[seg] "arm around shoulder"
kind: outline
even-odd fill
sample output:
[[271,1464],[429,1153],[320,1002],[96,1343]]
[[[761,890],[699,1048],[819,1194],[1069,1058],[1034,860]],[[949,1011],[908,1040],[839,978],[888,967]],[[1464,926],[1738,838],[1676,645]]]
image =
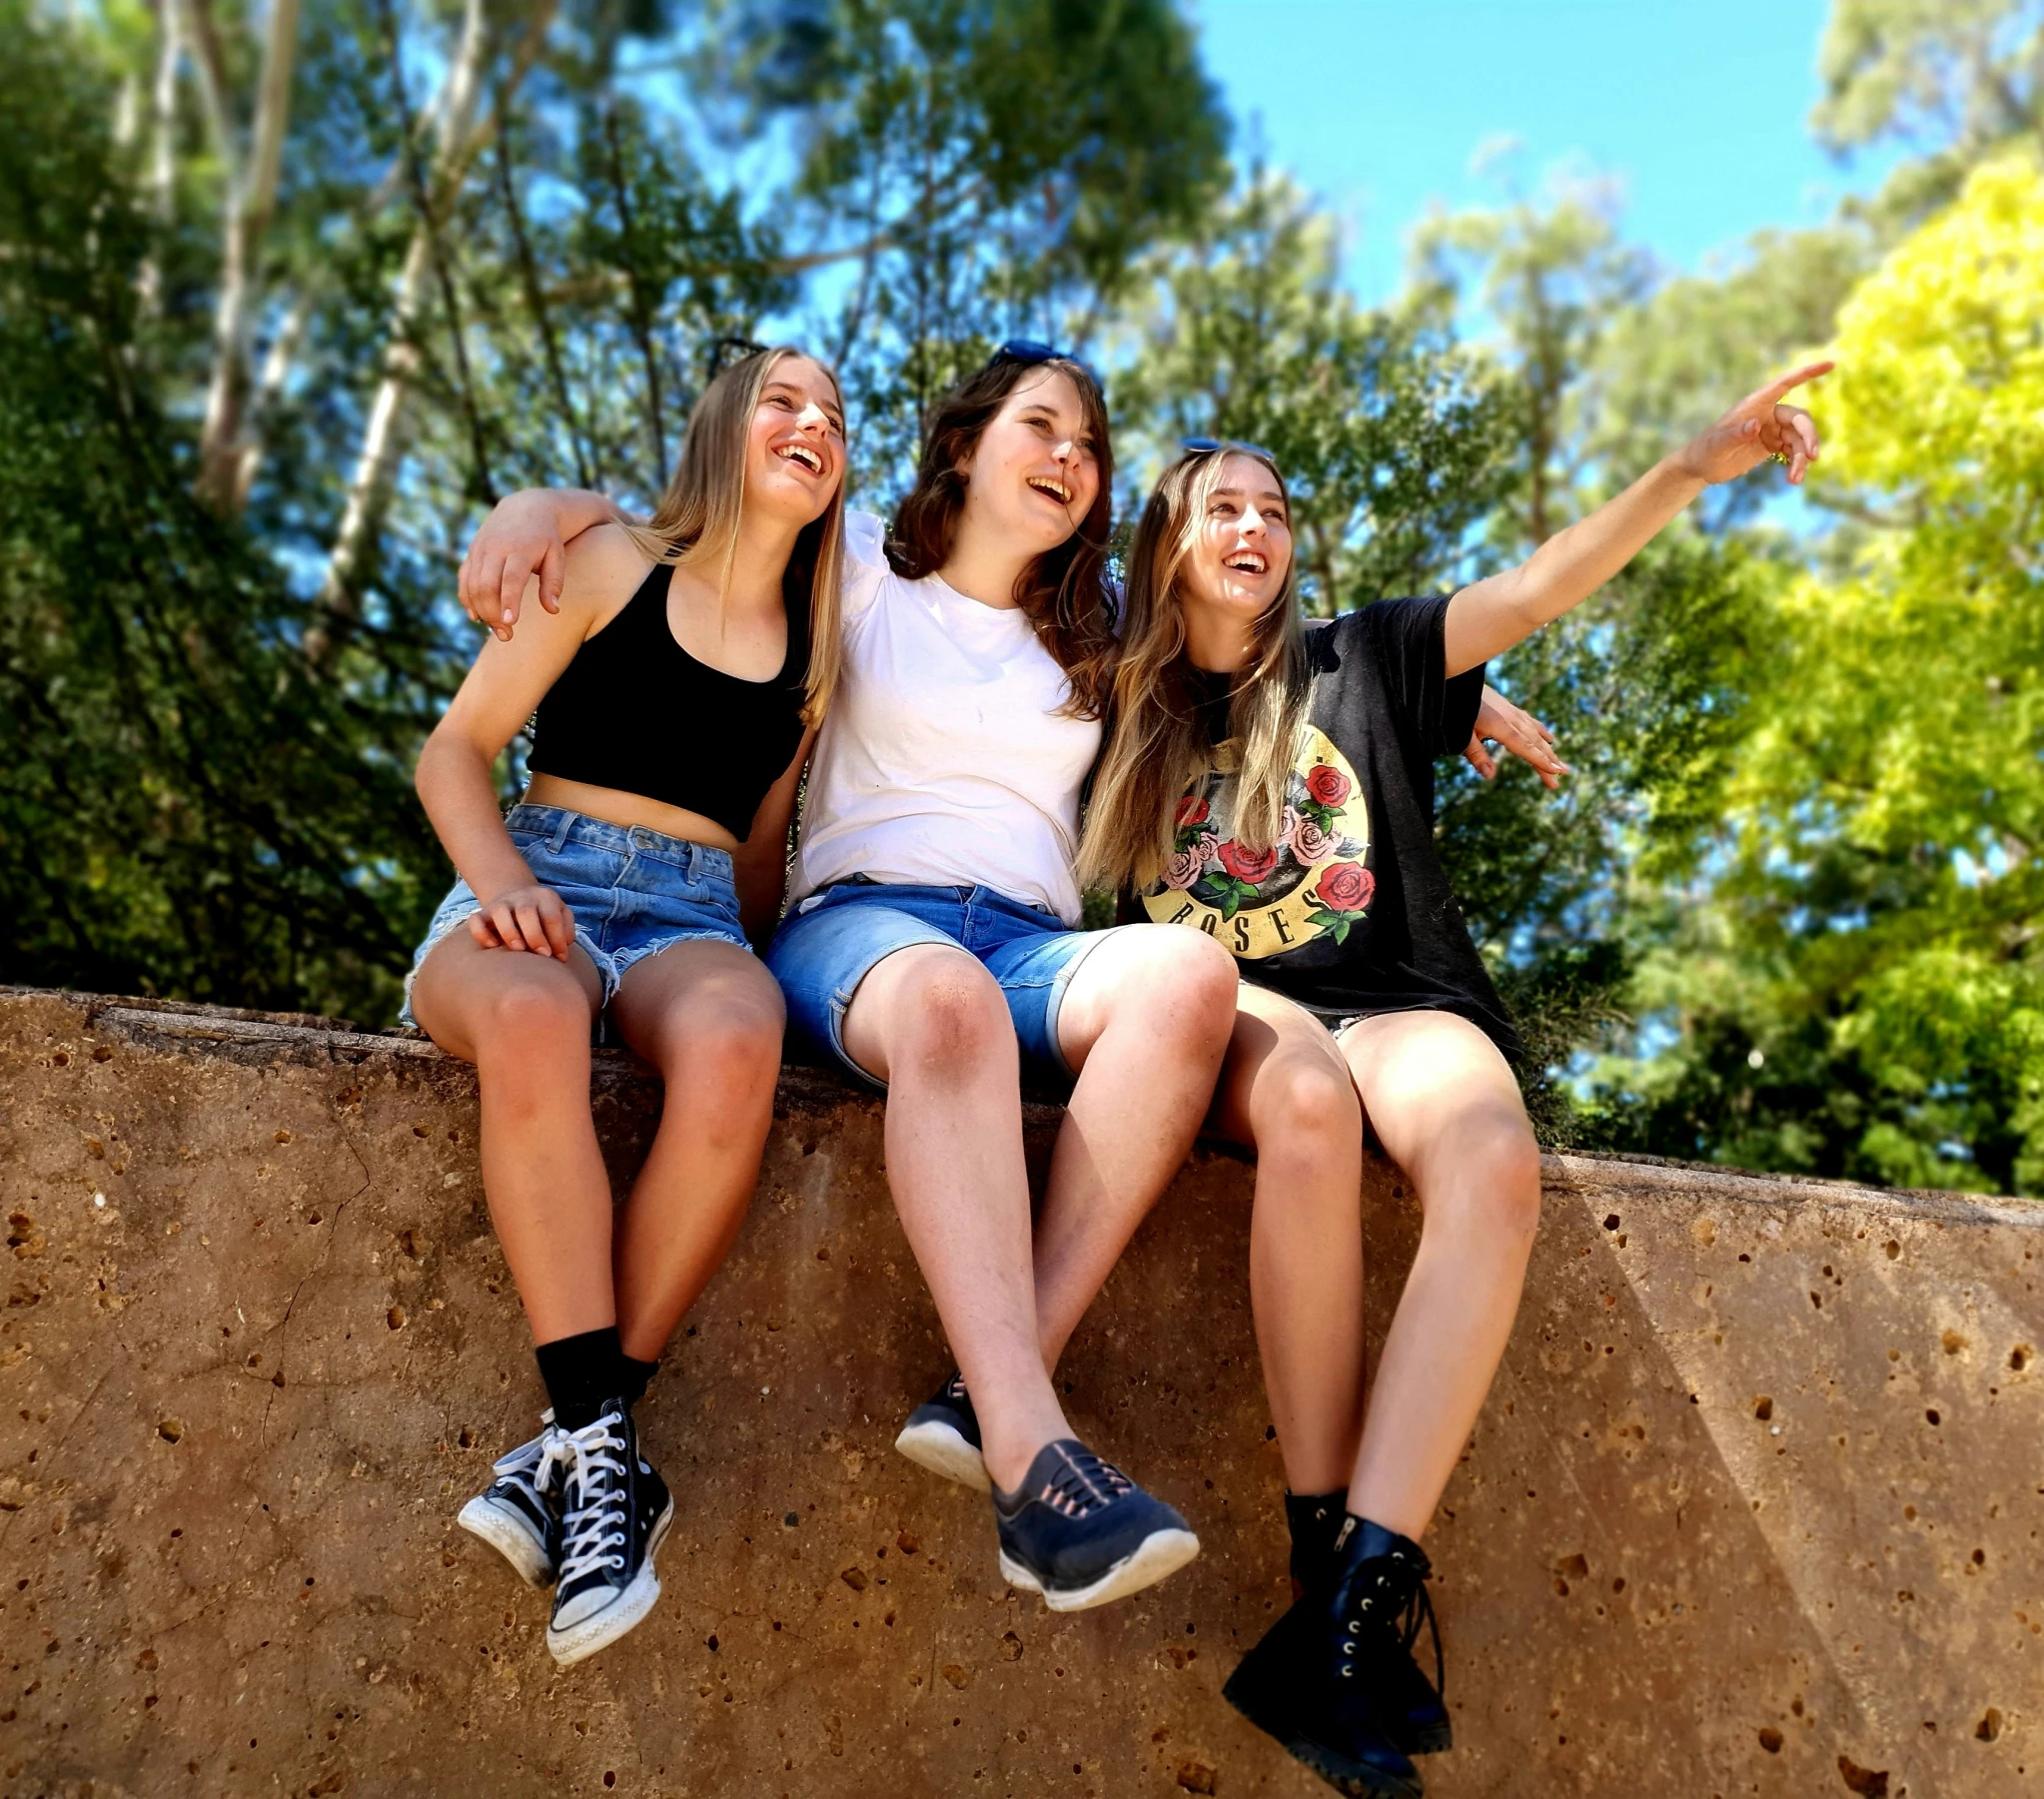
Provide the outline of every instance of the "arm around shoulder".
[[802,773],[808,761],[817,730],[812,726],[806,731],[788,767],[767,792],[756,811],[749,835],[733,855],[734,880],[747,937],[762,951],[777,926],[786,885],[788,832]]
[[637,522],[603,494],[581,489],[536,488],[519,490],[500,501],[479,528],[461,567],[458,590],[462,603],[473,619],[509,640],[519,618],[525,596],[534,581],[541,606],[556,611],[561,597],[565,546],[596,525],[618,521]]

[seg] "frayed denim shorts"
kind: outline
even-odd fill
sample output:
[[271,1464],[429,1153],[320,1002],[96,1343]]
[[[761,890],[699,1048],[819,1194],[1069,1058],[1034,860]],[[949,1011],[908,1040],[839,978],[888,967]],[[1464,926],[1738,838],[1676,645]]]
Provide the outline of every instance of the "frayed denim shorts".
[[789,911],[767,951],[766,964],[785,994],[789,1029],[870,1087],[885,1087],[851,1058],[843,1043],[844,1015],[860,982],[879,961],[898,950],[923,943],[963,948],[989,969],[1005,997],[1025,1061],[1069,1082],[1074,1076],[1059,1047],[1058,1018],[1070,980],[1083,960],[1111,931],[1072,932],[1050,911],[980,886],[933,886],[884,883],[856,877],[818,890]]
[[[563,808],[518,804],[505,817],[508,833],[537,882],[558,894],[574,916],[574,940],[590,958],[602,982],[602,1004],[608,1004],[630,966],[678,942],[707,940],[727,942],[751,953],[741,922],[730,854],[719,848],[676,838],[639,826],[619,826]],[[403,1023],[414,1025],[410,992],[425,958],[447,936],[484,908],[467,882],[459,879],[435,913],[406,981]]]

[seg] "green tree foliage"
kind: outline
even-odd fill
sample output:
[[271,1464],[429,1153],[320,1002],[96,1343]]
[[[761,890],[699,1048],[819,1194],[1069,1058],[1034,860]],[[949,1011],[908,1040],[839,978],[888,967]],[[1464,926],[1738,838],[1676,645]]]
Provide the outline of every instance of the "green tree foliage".
[[163,248],[152,222],[127,197],[99,76],[12,3],[0,7],[16,73],[0,105],[0,748],[11,774],[0,794],[0,890],[6,893],[8,979],[380,1016],[390,1009],[424,882],[437,879],[439,858],[373,716],[312,674],[295,646],[305,612],[273,564],[196,497],[192,434],[164,413],[145,374],[154,348],[140,295],[142,274]]
[[1612,1103],[1649,1148],[1915,1185],[2032,1189],[2044,1181],[2044,964],[2036,948],[2044,897],[2036,860],[2044,817],[2044,183],[2028,155],[1976,168],[1956,205],[1900,243],[1841,310],[1833,351],[1841,369],[1823,403],[1830,437],[1817,479],[1865,528],[1847,576],[1805,575],[1784,587],[1765,625],[1769,653],[1752,667],[1753,731],[1739,753],[1719,865],[1702,904],[1685,909],[1641,985],[1679,1041],[1662,1055],[1603,1076]]
[[1115,408],[1162,458],[1190,435],[1245,439],[1270,449],[1287,474],[1308,607],[1323,616],[1392,593],[1424,591],[1447,580],[1467,559],[1468,537],[1501,498],[1510,432],[1511,394],[1485,364],[1456,350],[1444,313],[1423,303],[1395,312],[1363,311],[1339,286],[1333,228],[1288,180],[1254,170],[1188,245],[1156,260],[1138,355],[1112,384]]
[[0,683],[14,772],[0,848],[11,918],[3,977],[390,1016],[409,950],[448,871],[408,789],[413,755],[474,646],[449,600],[456,559],[484,504],[520,482],[585,481],[645,503],[661,486],[718,336],[800,335],[847,366],[870,499],[886,497],[927,401],[958,363],[1016,329],[1069,337],[1097,325],[1153,243],[1189,227],[1222,177],[1226,127],[1180,14],[1163,0],[1098,7],[1042,0],[703,0],[700,5],[509,0],[344,0],[219,11],[207,0],[60,17],[31,0],[0,0],[12,51],[1,208]]

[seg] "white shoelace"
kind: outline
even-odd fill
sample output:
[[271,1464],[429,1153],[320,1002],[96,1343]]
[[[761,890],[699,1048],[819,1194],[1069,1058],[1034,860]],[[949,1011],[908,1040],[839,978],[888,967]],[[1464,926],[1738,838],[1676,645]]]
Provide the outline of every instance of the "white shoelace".
[[554,1467],[565,1467],[563,1537],[558,1577],[562,1586],[607,1564],[620,1570],[626,1563],[620,1551],[628,1541],[629,1519],[625,1516],[625,1439],[611,1428],[622,1419],[613,1410],[576,1431],[550,1430],[538,1479],[545,1482]]

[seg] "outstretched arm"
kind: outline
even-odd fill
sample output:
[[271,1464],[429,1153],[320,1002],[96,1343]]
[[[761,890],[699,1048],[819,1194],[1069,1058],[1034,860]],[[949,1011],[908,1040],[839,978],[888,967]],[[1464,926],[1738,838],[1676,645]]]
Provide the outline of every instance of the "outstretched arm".
[[1794,387],[1828,373],[1833,365],[1827,362],[1802,367],[1759,390],[1613,499],[1541,544],[1527,561],[1462,589],[1450,601],[1445,623],[1446,671],[1451,677],[1490,659],[1577,605],[1616,573],[1707,486],[1735,478],[1770,456],[1785,458],[1790,482],[1799,484],[1818,451],[1818,436],[1808,413],[1781,402]]
[[539,603],[549,612],[558,612],[563,578],[565,544],[590,527],[607,522],[640,522],[599,493],[575,489],[536,488],[519,490],[500,501],[478,530],[459,571],[459,598],[473,619],[491,629],[500,640],[510,641],[517,621],[528,581],[537,574]]

